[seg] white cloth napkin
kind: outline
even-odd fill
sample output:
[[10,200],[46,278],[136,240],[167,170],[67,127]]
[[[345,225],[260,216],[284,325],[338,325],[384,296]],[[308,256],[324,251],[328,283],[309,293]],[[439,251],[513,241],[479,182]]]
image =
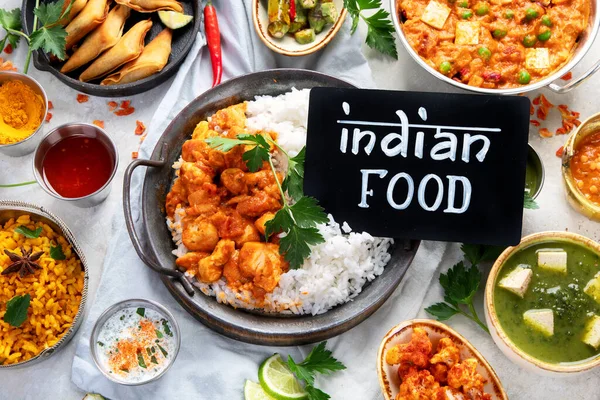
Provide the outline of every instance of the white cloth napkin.
[[[257,369],[263,359],[274,352],[293,355],[297,359],[303,358],[312,347],[269,348],[237,342],[214,333],[185,312],[167,291],[157,275],[141,262],[131,245],[122,216],[118,216],[118,229],[109,247],[97,296],[81,329],[72,369],[72,381],[86,392],[96,392],[113,399],[234,399],[241,398],[245,379],[257,380]],[[182,345],[177,359],[169,371],[157,382],[138,387],[126,387],[111,382],[98,371],[90,356],[89,339],[94,322],[105,309],[116,302],[128,298],[146,298],[159,301],[172,311],[181,328]],[[401,286],[383,307],[366,322],[347,333],[329,341],[328,347],[350,368],[326,380],[318,380],[318,386],[336,398],[359,399],[377,399],[380,395],[375,366],[375,355],[380,340],[389,328],[399,321],[413,317],[419,311],[423,296],[441,259],[445,245],[428,243],[423,245],[414,263],[420,267],[409,270]],[[255,33],[251,20],[251,0],[216,3],[221,31],[225,72],[224,79],[251,72],[280,67],[306,68],[328,73],[362,87],[373,87],[370,70],[360,50],[361,38],[359,34],[350,37],[348,20],[335,39],[325,49],[311,56],[299,58],[289,58],[277,55],[264,46]],[[148,135],[140,151],[140,157],[147,158],[167,125],[184,106],[210,87],[212,80],[210,59],[203,34],[199,33],[195,44],[158,108],[149,126]],[[137,172],[132,185],[134,218],[139,219],[139,196],[142,174]]]

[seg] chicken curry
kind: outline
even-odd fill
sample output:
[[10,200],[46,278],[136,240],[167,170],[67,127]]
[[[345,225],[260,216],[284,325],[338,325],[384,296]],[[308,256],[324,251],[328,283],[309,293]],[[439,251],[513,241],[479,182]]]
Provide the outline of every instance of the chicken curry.
[[543,0],[536,2],[525,0],[398,0],[398,11],[405,37],[411,46],[425,62],[441,73],[459,82],[473,86],[492,89],[520,87],[544,78],[552,73],[569,61],[581,36],[588,26],[591,5],[589,0]]
[[[224,277],[230,288],[250,291],[259,300],[275,289],[279,282],[280,276],[288,270],[288,265],[279,252],[278,238],[274,236],[265,242],[265,225],[281,207],[281,197],[277,180],[266,161],[258,172],[249,172],[243,157],[244,146],[238,146],[226,152],[210,148],[205,139],[220,135],[233,138],[245,132],[246,104],[242,103],[219,111],[208,121],[202,121],[196,126],[191,139],[185,142],[182,149],[182,160],[178,175],[166,200],[167,215],[172,218],[181,207],[185,208],[185,215],[182,221],[182,241],[188,252],[175,260],[177,266],[204,283],[212,283]],[[275,140],[275,134],[263,132],[261,134]],[[277,179],[281,182],[283,178],[278,172]]]
[[477,400],[491,400],[491,395],[484,392],[484,385],[486,381],[477,371],[478,361],[473,358],[468,358],[461,361],[460,350],[450,338],[443,338],[439,340],[435,353],[433,351],[433,345],[424,328],[414,327],[410,342],[397,345],[389,349],[386,354],[386,362],[390,365],[398,365],[398,373],[401,383],[398,393],[395,400],[412,400],[417,399],[450,400],[470,399]]

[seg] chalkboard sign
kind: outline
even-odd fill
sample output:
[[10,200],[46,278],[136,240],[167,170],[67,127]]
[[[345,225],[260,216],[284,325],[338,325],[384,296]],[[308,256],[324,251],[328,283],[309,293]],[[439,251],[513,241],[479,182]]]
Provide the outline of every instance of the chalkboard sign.
[[521,237],[529,115],[529,101],[526,97],[469,95],[350,89],[316,88],[311,90],[306,153],[304,190],[307,194],[316,197],[327,212],[332,214],[339,223],[346,221],[354,231],[366,231],[375,236],[501,245],[517,245]]

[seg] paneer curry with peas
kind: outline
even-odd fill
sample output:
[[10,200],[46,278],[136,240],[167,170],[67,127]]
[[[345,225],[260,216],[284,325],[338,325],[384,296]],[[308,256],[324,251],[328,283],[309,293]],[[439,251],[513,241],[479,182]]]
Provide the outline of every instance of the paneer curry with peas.
[[398,365],[397,371],[401,384],[395,400],[416,400],[420,399],[443,400],[489,400],[493,397],[489,394],[484,392],[485,378],[477,372],[478,362],[475,358],[468,358],[461,360],[460,350],[450,338],[445,337],[440,339],[435,350],[425,328],[415,327],[410,341],[390,348],[385,355],[386,363],[390,365]]
[[[244,146],[238,146],[226,152],[210,148],[205,139],[221,135],[232,138],[245,132],[246,104],[242,103],[219,111],[208,121],[200,122],[195,129],[191,139],[185,142],[182,148],[182,159],[177,178],[167,196],[166,209],[168,216],[173,217],[184,209],[181,239],[188,252],[176,259],[176,265],[185,270],[188,276],[195,276],[200,282],[207,283],[215,282],[224,276],[229,287],[251,291],[257,299],[263,298],[266,293],[272,292],[279,282],[280,276],[288,270],[288,264],[280,254],[277,235],[271,235],[269,242],[264,242],[265,225],[281,207],[281,197],[277,182],[266,161],[258,172],[249,172],[243,157]],[[275,133],[261,132],[275,141]],[[278,173],[279,183],[284,178]]]
[[581,35],[587,29],[591,5],[589,0],[542,0],[537,2],[519,0],[398,0],[398,11],[406,39],[422,59],[439,72],[459,82],[473,86],[492,89],[501,88],[512,88],[530,84],[551,74],[569,61]]

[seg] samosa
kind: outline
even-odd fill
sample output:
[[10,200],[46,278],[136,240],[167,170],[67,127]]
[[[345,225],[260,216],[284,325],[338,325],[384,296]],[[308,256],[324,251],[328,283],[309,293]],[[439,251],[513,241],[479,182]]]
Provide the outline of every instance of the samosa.
[[[80,12],[87,4],[88,0],[74,0],[70,10],[68,14],[61,20],[61,24],[64,26],[71,22]],[[64,13],[67,8],[71,2],[71,0],[65,0],[60,14]]]
[[183,6],[175,0],[115,0],[119,4],[125,5],[136,11],[143,13],[149,13],[162,10],[166,10],[175,11],[180,13],[184,12]]
[[109,8],[107,0],[89,0],[88,2],[79,14],[67,25],[65,29],[67,33],[66,44],[65,49],[69,50],[85,36],[103,23],[107,16]]

